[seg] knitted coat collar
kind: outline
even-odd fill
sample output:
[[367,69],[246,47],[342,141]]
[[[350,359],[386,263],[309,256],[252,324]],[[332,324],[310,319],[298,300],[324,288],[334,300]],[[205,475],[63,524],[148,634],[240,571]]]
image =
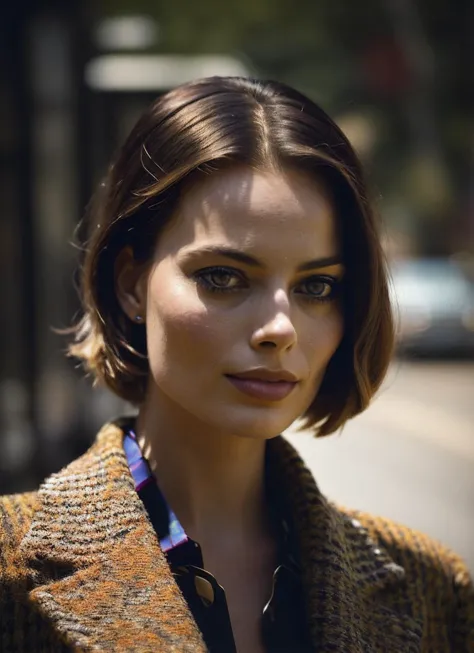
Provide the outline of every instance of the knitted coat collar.
[[[68,645],[79,651],[130,651],[174,653],[205,653],[206,649],[199,631],[173,577],[142,503],[136,493],[122,445],[124,422],[119,420],[103,426],[91,448],[81,457],[43,483],[38,492],[40,506],[20,547],[23,560],[28,566],[32,584],[30,599]],[[420,650],[421,626],[404,611],[403,601],[405,578],[404,570],[393,562],[385,551],[377,549],[359,523],[331,504],[322,496],[311,474],[290,444],[280,436],[268,442],[270,466],[281,482],[294,522],[299,549],[308,619],[315,650],[324,653],[416,652]]]

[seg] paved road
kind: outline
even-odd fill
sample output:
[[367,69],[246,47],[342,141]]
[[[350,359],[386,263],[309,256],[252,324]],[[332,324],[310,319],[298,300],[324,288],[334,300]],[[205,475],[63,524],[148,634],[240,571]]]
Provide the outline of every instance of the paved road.
[[306,433],[287,433],[288,437],[299,450],[311,468],[320,487],[327,496],[345,505],[386,516],[431,535],[460,553],[474,572],[474,362],[445,363],[396,361],[377,399],[365,413],[348,423],[343,433],[316,440]]

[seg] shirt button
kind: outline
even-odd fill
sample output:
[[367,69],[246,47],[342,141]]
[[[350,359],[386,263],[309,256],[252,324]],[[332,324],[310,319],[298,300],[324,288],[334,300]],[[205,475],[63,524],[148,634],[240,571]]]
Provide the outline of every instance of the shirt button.
[[215,595],[214,590],[211,583],[206,579],[200,576],[196,575],[194,579],[195,584],[195,588],[197,593],[206,607],[210,606],[214,603]]

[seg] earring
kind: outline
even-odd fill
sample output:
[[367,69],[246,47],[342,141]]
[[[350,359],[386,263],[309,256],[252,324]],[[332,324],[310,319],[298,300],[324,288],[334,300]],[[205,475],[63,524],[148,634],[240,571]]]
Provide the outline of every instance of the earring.
[[143,319],[141,315],[136,315],[135,317],[135,321],[138,322],[143,322]]

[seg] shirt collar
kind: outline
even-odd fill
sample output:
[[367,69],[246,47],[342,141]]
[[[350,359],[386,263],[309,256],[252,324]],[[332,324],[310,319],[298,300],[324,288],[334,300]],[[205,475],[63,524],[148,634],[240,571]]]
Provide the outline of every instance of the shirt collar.
[[[190,548],[200,548],[186,533],[178,518],[168,503],[160,490],[155,476],[141,450],[134,430],[130,428],[124,434],[124,450],[136,490],[143,502],[157,533],[162,550],[174,559],[182,559],[177,550],[179,546],[184,555]],[[277,532],[279,547],[279,562],[294,571],[299,570],[295,550],[292,541],[290,524],[288,518],[278,510],[278,502],[276,485],[267,478],[267,492],[269,500],[269,507],[273,514],[273,519]],[[156,505],[160,505],[160,518],[153,518],[152,510],[156,511]],[[189,542],[192,547],[181,547]]]

